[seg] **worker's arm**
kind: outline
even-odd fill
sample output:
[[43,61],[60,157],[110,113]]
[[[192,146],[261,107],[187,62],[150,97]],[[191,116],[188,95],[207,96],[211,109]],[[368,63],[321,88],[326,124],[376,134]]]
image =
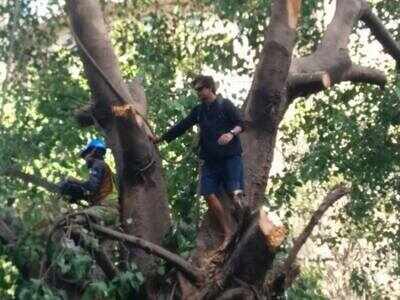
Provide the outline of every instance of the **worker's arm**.
[[169,142],[184,134],[187,130],[194,126],[198,121],[197,114],[198,116],[198,108],[200,107],[195,107],[187,117],[168,130],[165,134],[163,134],[159,140],[160,141],[164,141]]

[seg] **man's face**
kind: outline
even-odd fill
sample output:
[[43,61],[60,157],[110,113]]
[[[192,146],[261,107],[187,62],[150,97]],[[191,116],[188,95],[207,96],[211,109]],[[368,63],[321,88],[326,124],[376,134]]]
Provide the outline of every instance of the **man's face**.
[[205,101],[210,100],[208,99],[212,98],[213,93],[212,93],[211,89],[207,87],[203,84],[197,84],[194,88],[200,100],[204,102]]
[[91,163],[93,162],[93,158],[95,150],[93,150],[89,152],[88,153],[86,156],[82,157],[84,159],[87,166],[90,167]]

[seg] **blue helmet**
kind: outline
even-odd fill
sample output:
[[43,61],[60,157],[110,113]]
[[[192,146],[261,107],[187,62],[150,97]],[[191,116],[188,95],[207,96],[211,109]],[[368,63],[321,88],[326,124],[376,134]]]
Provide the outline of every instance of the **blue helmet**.
[[100,153],[98,154],[104,155],[106,152],[106,146],[104,142],[100,139],[95,138],[95,139],[90,140],[83,150],[81,151],[80,155],[81,157],[85,157],[88,154],[94,150],[96,150]]

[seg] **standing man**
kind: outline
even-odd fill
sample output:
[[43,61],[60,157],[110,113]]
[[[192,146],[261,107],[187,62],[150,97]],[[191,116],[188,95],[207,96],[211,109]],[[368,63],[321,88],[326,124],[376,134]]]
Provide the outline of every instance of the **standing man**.
[[243,130],[243,120],[239,111],[229,100],[216,95],[216,85],[212,77],[200,75],[196,77],[192,84],[196,92],[201,103],[192,109],[191,113],[184,119],[171,128],[160,138],[154,138],[156,143],[163,141],[169,142],[182,135],[189,129],[196,124],[200,126],[200,159],[204,160],[204,164],[201,167],[200,190],[206,201],[210,210],[219,224],[224,235],[223,247],[228,243],[232,233],[229,227],[224,210],[218,197],[221,195],[221,186],[226,191],[232,200],[236,209],[241,209],[240,199],[239,194],[243,193],[243,168],[241,156],[242,150],[240,141],[238,136]]

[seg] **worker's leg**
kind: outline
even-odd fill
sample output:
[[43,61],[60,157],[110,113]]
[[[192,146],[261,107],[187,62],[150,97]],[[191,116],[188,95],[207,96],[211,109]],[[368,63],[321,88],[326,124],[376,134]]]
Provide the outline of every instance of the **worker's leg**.
[[206,196],[205,197],[206,201],[211,212],[219,224],[224,236],[224,244],[231,237],[232,233],[227,222],[227,218],[224,211],[223,207],[217,196],[215,194],[211,194]]

